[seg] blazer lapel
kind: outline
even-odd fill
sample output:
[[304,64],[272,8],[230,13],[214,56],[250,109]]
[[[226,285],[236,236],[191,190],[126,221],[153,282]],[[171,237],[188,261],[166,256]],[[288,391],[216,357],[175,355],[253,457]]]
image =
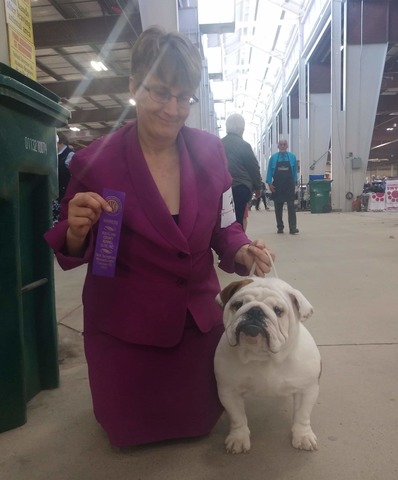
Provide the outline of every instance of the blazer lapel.
[[196,179],[195,174],[194,162],[189,153],[184,139],[182,134],[180,132],[178,139],[178,146],[180,157],[180,166],[181,170],[180,177],[180,205],[179,226],[185,238],[189,238],[192,233],[197,218],[198,210],[198,196]]
[[[161,196],[149,170],[139,143],[137,133],[136,125],[132,130],[132,138],[127,144],[127,148],[126,155],[131,181],[139,203],[149,222],[153,225],[160,235],[181,250],[188,251],[188,244],[186,238],[181,229],[177,226]],[[190,216],[185,213],[186,208],[182,214],[180,205],[180,221],[183,225],[187,225],[189,230],[192,221],[189,217],[186,221],[184,217]],[[188,178],[194,175],[190,170],[189,165],[181,170],[187,171]],[[184,203],[184,197],[190,197],[190,195],[185,194],[181,196],[180,204]],[[184,185],[184,178],[185,174],[181,173],[181,185]],[[181,162],[189,164],[189,161],[186,159]],[[188,199],[189,203],[193,201]],[[183,230],[187,230],[186,226]]]

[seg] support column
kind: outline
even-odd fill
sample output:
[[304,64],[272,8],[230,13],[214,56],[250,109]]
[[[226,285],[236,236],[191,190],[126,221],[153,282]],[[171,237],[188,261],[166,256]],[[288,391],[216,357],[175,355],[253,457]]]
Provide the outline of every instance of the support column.
[[[351,212],[352,200],[346,198],[346,194],[352,194],[354,198],[362,193],[371,143],[388,45],[389,21],[389,3],[384,0],[377,2],[358,2],[350,0],[344,4],[345,10],[341,9],[341,1],[334,0],[332,7],[332,171],[334,180],[332,190],[332,207]],[[340,41],[342,13],[345,19],[345,40],[342,46]],[[341,46],[345,53],[343,66],[341,70]]]
[[139,0],[139,6],[142,28],[144,30],[153,25],[158,25],[169,31],[178,31],[178,0],[162,0],[161,2],[158,0]]
[[300,153],[300,132],[299,109],[299,102],[298,91],[295,86],[294,92],[291,92],[288,99],[289,105],[289,127],[290,135],[289,150],[295,153],[300,164],[300,181],[303,176],[303,168],[307,164],[308,169],[308,163],[302,161],[299,155]]
[[[346,190],[352,192],[355,197],[362,193],[365,179],[371,143],[384,68],[387,49],[387,44],[378,44],[374,45],[348,45],[347,50],[347,94],[346,127]],[[351,210],[351,203],[346,206],[347,211]]]
[[324,94],[310,94],[309,111],[309,175],[324,175],[327,171],[327,161],[330,142],[331,106],[331,96],[329,92]]
[[6,19],[5,9],[5,5],[3,0],[1,0],[0,3],[0,62],[5,63],[3,64],[9,65],[10,63],[8,44],[7,26]]
[[345,122],[346,120],[344,106],[346,100],[342,98],[345,93],[342,87],[342,80],[344,73],[342,66],[342,57],[345,58],[344,51],[345,45],[341,43],[343,29],[341,24],[342,20],[342,0],[332,0],[331,15],[332,19],[331,24],[331,101],[332,99],[331,142],[332,174],[333,181],[332,188],[332,210],[346,211],[345,186],[346,181],[345,158]]
[[276,109],[275,102],[275,95],[273,91],[272,96],[272,131],[271,129],[272,138],[271,151],[272,153],[277,151],[277,145],[279,137],[278,125],[277,121],[275,107]]
[[330,142],[331,115],[330,74],[331,76],[330,65],[311,64],[309,66],[309,175],[324,175],[327,169],[326,167]]
[[288,115],[287,104],[288,106],[287,100],[288,96],[286,90],[285,68],[284,62],[282,62],[282,136],[287,139],[289,138],[288,125]]
[[304,179],[308,178],[309,158],[308,120],[307,115],[307,97],[308,93],[307,78],[307,63],[302,53],[304,49],[303,42],[303,25],[300,21],[299,28],[299,44],[300,48],[299,63],[299,149],[295,153],[300,161],[300,174]]
[[272,154],[272,139],[271,126],[268,118],[266,117],[263,123],[264,125],[264,134],[263,132],[264,140],[264,168],[265,172],[267,170],[268,162],[269,159]]

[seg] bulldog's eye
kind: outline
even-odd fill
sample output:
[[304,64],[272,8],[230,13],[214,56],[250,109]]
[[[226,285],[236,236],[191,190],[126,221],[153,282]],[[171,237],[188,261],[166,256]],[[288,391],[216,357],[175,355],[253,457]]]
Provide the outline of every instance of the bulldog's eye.
[[273,309],[275,313],[278,317],[281,317],[283,313],[283,310],[278,307],[274,307]]
[[232,303],[234,304],[232,306],[235,311],[239,310],[243,305],[243,302],[239,301],[239,302]]

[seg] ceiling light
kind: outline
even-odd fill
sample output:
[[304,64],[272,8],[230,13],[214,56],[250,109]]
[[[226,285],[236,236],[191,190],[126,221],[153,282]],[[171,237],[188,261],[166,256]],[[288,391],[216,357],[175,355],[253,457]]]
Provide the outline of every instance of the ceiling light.
[[75,132],[80,131],[80,128],[76,127],[69,127],[70,130]]
[[224,101],[233,100],[233,85],[231,81],[210,81],[210,87],[213,94],[214,101]]
[[136,101],[132,98],[131,99],[130,97],[129,102],[132,106],[135,106],[136,105]]
[[91,65],[95,70],[99,72],[102,71],[106,71],[109,69],[100,61],[93,61],[95,60],[91,61]]

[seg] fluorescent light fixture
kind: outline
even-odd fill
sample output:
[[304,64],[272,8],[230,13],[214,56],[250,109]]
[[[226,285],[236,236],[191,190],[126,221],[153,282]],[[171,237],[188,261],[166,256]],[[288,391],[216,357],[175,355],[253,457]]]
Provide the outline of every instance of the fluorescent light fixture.
[[206,56],[208,63],[208,70],[209,74],[222,72],[222,52],[221,47],[211,47],[206,50]]
[[233,101],[233,85],[231,81],[211,81],[210,84],[211,90],[213,94],[214,101]]
[[93,61],[95,60],[91,61],[91,65],[95,70],[99,72],[102,71],[106,71],[109,69],[100,61]]
[[217,24],[230,23],[234,22],[235,18],[235,0],[198,0],[198,18],[199,24]]
[[76,127],[70,127],[69,129],[72,131],[76,132],[80,131],[80,128]]
[[131,99],[130,97],[129,102],[132,106],[135,106],[136,105],[136,101],[132,98]]

